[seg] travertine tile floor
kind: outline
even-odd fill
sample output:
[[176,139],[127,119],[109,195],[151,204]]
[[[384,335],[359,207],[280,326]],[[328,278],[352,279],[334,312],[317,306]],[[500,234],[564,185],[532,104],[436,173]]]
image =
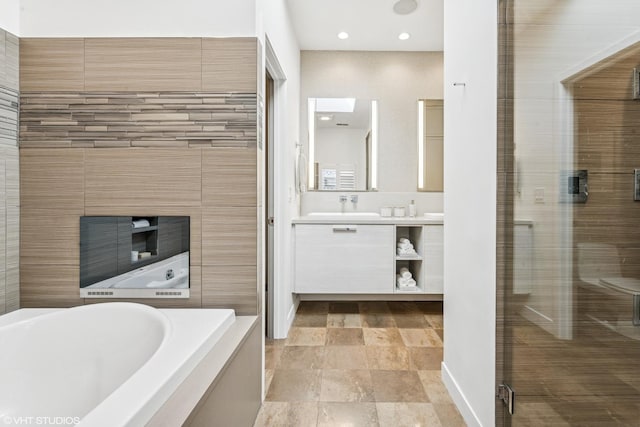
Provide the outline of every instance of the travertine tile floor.
[[437,302],[306,302],[300,304],[293,326],[286,340],[266,341],[266,379],[267,395],[254,426],[394,426],[464,426],[465,424],[441,381],[440,365],[442,360],[442,304]]

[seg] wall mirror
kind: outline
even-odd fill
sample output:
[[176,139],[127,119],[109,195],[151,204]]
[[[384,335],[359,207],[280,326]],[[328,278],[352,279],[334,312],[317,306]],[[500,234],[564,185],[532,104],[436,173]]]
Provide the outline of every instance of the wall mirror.
[[443,100],[429,99],[419,99],[418,105],[418,191],[433,192],[443,192],[443,151],[444,145],[443,122]]
[[349,98],[308,98],[308,181],[310,190],[327,191],[372,191],[377,189],[378,137],[378,105],[377,100]]

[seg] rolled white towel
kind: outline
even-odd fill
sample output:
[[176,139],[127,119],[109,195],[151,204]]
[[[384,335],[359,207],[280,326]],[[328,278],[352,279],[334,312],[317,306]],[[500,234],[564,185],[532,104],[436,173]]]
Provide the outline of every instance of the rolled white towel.
[[397,287],[401,289],[415,289],[417,286],[416,281],[413,279],[408,279],[398,278],[396,281]]
[[404,287],[409,288],[415,288],[417,285],[415,280],[411,278],[412,279],[407,279],[404,283]]
[[410,279],[405,279],[401,277],[397,277],[396,282],[397,286],[400,288],[406,287],[408,284],[408,280],[412,280]]
[[132,228],[139,228],[148,227],[150,226],[150,222],[148,220],[144,219],[138,219],[140,220],[136,220],[132,221]]
[[403,237],[398,240],[399,243],[411,243],[409,239]]
[[400,276],[403,278],[408,279],[412,278],[412,273],[406,267],[402,267],[399,271]]

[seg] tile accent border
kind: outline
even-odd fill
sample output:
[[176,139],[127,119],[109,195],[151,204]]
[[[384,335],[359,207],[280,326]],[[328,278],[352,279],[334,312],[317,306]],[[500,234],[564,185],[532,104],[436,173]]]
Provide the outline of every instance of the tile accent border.
[[233,147],[252,148],[256,146],[256,93],[221,92],[88,92],[46,93],[22,92],[20,98],[20,148],[111,148],[134,147],[182,147],[186,148],[219,147]]
[[18,109],[19,95],[17,91],[4,87],[0,86],[0,144],[14,147],[17,146],[18,130]]

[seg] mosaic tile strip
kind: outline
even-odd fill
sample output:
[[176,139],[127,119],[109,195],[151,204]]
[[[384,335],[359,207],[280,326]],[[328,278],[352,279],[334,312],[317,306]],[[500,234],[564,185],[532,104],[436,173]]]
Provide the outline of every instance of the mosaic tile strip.
[[140,93],[24,93],[20,97],[20,148],[81,147],[85,148],[134,147],[246,147],[256,146],[256,93],[148,92]]
[[17,146],[18,130],[18,105],[19,97],[17,91],[0,86],[0,144],[2,145]]

